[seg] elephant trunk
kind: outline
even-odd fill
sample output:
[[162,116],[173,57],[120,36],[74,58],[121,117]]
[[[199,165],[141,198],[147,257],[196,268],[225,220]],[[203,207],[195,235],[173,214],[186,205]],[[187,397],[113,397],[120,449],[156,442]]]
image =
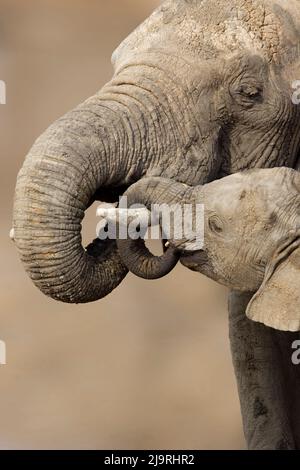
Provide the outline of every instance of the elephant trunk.
[[116,243],[112,241],[106,242],[95,241],[85,250],[82,245],[81,226],[85,211],[100,193],[105,194],[105,188],[126,187],[141,176],[138,170],[141,163],[135,154],[136,145],[139,149],[144,144],[138,140],[142,133],[140,126],[140,116],[113,96],[111,89],[101,91],[54,123],[36,142],[28,155],[18,176],[15,196],[13,226],[14,238],[22,261],[30,277],[41,291],[54,299],[70,303],[83,303],[97,300],[111,292],[122,280],[128,271],[119,256]]
[[[139,238],[136,240],[131,239],[129,233],[126,239],[118,239],[117,242],[121,258],[129,270],[139,277],[146,279],[158,279],[168,274],[176,265],[180,256],[180,252],[177,248],[175,242],[169,245],[162,256],[155,256],[148,250],[143,239]],[[144,178],[129,188],[125,195],[127,198],[127,204],[129,208],[135,204],[143,204],[150,212],[154,205],[162,207],[167,207],[168,211],[175,206],[180,209],[185,204],[189,204],[193,201],[195,188],[190,187],[184,184],[175,182],[168,179],[155,177]],[[162,226],[163,235],[164,233],[164,227]],[[170,226],[168,231],[170,234]]]

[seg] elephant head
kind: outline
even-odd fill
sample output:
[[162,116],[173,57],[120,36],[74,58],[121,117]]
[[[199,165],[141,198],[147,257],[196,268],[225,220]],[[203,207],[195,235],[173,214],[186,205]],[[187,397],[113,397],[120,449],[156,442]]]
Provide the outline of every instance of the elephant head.
[[195,251],[195,238],[198,234],[193,232],[191,236],[182,232],[182,218],[176,220],[180,227],[173,233],[182,234],[179,239],[171,238],[165,255],[158,258],[151,255],[141,240],[124,239],[118,241],[121,256],[128,268],[139,276],[152,279],[169,271],[176,263],[181,251],[181,263],[190,269],[201,273],[232,289],[244,292],[256,292],[248,306],[247,314],[249,318],[280,330],[300,331],[300,298],[298,286],[300,281],[300,172],[283,167],[271,169],[250,170],[232,175],[199,187],[191,187],[162,178],[147,178],[133,185],[127,192],[130,203],[144,203],[149,210],[153,203],[164,202],[179,208],[190,204],[192,208],[191,214],[196,214],[195,206],[199,203],[204,205],[204,247]]
[[[292,100],[293,82],[300,77],[299,55],[300,31],[299,0],[238,0],[226,1],[167,0],[113,53],[114,77],[95,95],[54,123],[33,145],[18,176],[15,198],[13,223],[14,239],[22,261],[31,279],[46,294],[57,300],[76,303],[94,301],[107,295],[122,281],[127,271],[114,242],[94,241],[86,250],[82,247],[81,224],[85,211],[94,200],[115,201],[124,190],[144,176],[161,176],[194,186],[247,168],[258,167],[295,166],[299,155],[300,141],[300,107]],[[174,258],[170,253],[171,266]]]

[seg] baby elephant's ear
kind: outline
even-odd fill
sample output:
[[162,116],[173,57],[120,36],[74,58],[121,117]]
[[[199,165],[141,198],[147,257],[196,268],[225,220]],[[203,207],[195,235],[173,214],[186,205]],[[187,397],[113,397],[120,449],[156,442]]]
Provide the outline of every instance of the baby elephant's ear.
[[266,271],[265,278],[260,288],[251,300],[248,305],[246,313],[249,319],[262,323],[270,327],[283,331],[300,331],[300,253],[299,240],[295,240],[294,242],[285,248],[277,251]]

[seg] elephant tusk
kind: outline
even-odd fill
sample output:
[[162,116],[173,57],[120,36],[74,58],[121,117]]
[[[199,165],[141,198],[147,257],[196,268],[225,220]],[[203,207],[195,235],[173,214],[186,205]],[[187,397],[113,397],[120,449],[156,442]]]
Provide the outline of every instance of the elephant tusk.
[[15,241],[15,231],[13,227],[10,231],[9,236],[12,241]]

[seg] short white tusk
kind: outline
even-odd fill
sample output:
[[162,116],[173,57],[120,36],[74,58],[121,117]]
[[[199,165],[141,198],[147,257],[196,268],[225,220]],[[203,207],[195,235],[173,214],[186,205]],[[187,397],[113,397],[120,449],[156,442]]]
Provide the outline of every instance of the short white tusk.
[[10,231],[9,236],[12,241],[15,241],[15,231],[13,227]]
[[165,244],[165,248],[168,248],[170,246],[170,242],[168,240]]

